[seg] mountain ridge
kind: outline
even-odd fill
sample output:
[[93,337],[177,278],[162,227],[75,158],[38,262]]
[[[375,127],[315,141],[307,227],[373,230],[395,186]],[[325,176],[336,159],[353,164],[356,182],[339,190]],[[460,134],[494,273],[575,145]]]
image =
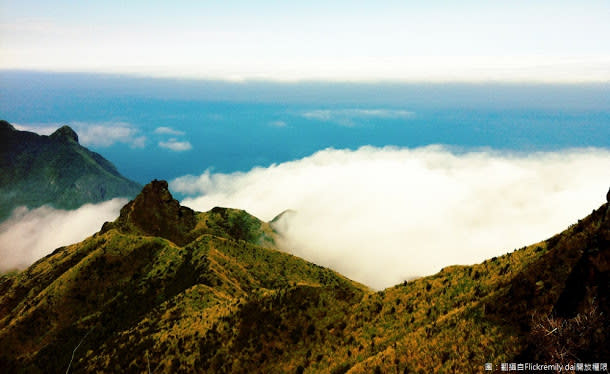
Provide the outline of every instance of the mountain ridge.
[[[170,372],[305,372],[342,373],[399,372],[483,372],[485,362],[596,362],[610,356],[607,333],[609,325],[608,276],[610,272],[610,203],[606,203],[568,229],[544,241],[474,265],[449,266],[438,273],[375,292],[332,271],[278,250],[272,226],[241,210],[217,207],[205,213],[184,209],[173,199],[165,181],[154,181],[144,187],[142,193],[124,207],[119,218],[83,242],[60,248],[20,273],[0,277],[0,367],[9,371],[52,372],[66,369],[74,352],[73,371]],[[158,224],[167,223],[167,232]]]
[[31,132],[18,130],[6,121],[0,119],[0,221],[6,219],[17,206],[25,206],[31,209],[47,204],[59,209],[75,209],[87,203],[97,203],[117,197],[133,197],[142,189],[140,185],[122,176],[114,165],[99,154],[79,145],[77,133],[68,126],[62,126],[49,136],[41,135]]

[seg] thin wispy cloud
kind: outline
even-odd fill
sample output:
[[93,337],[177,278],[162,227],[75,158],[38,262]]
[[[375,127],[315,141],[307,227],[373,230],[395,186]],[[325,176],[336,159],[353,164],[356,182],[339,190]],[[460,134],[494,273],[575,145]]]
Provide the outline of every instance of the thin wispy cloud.
[[147,138],[146,136],[138,136],[132,140],[130,145],[131,145],[132,148],[143,148],[146,146]]
[[178,136],[185,135],[185,132],[174,129],[170,127],[157,127],[154,131],[155,134],[167,135],[171,135]]
[[178,152],[187,151],[192,149],[192,144],[188,141],[179,141],[178,139],[172,138],[166,141],[162,141],[158,142],[158,146],[162,148],[168,149],[172,151]]
[[328,122],[333,122],[345,126],[355,126],[357,119],[410,119],[415,116],[415,112],[404,110],[376,108],[364,109],[349,108],[347,109],[318,109],[305,111],[301,113],[301,116],[307,119]]
[[267,221],[288,208],[296,212],[281,219],[276,226],[283,238],[281,245],[284,250],[324,266],[328,266],[354,279],[376,288],[387,287],[412,277],[431,274],[450,264],[471,264],[550,237],[586,215],[603,203],[608,186],[607,169],[610,159],[610,151],[593,149],[514,155],[483,151],[456,153],[439,146],[411,149],[363,147],[356,151],[328,149],[303,159],[240,173],[224,174],[207,172],[199,176],[186,176],[170,182],[171,190],[193,196],[182,203],[200,211],[206,211],[217,205],[243,209]]
[[128,200],[116,198],[109,201],[97,204],[87,204],[75,210],[68,211],[64,210],[59,210],[46,206],[31,210],[22,207],[15,210],[12,216],[0,225],[0,271],[25,268],[37,260],[50,253],[58,247],[80,242],[100,229],[104,222],[114,220],[119,214],[121,208]]
[[171,136],[169,139],[165,138],[157,143],[159,147],[170,150],[176,152],[180,152],[187,151],[192,149],[192,145],[189,141],[182,139],[178,139],[186,134],[184,131],[174,129],[174,128],[163,126],[158,127],[154,130],[154,134],[163,136]]
[[270,126],[275,127],[286,127],[287,125],[288,124],[284,121],[280,120],[276,120],[269,123]]

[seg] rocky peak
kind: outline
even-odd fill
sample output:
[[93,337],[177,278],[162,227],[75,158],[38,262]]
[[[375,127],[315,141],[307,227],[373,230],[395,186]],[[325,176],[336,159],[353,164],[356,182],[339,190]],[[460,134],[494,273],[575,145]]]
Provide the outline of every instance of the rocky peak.
[[78,135],[73,129],[66,125],[65,125],[60,128],[50,135],[51,138],[61,140],[73,141],[77,143],[78,143]]
[[[179,245],[183,245],[189,242],[191,231],[195,228],[197,221],[195,213],[192,209],[181,206],[178,201],[174,199],[168,189],[168,183],[163,180],[154,180],[145,186],[139,195],[122,208],[119,218],[111,225],[124,231],[137,232],[146,235],[163,237]],[[111,228],[106,226],[102,231]]]

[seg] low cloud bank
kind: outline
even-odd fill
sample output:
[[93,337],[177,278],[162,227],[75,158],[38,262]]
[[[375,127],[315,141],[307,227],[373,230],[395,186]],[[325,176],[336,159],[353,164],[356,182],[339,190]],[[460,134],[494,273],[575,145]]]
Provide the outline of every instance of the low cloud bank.
[[24,268],[53,251],[56,248],[81,241],[99,230],[105,221],[111,221],[118,217],[121,207],[127,203],[126,199],[117,198],[98,204],[87,204],[75,210],[69,211],[56,209],[46,206],[30,210],[24,207],[16,209],[11,217],[0,225],[0,271],[4,271]]
[[244,209],[264,220],[269,220],[288,208],[296,212],[285,215],[277,224],[284,239],[281,244],[285,250],[321,265],[330,267],[351,278],[375,288],[383,288],[413,277],[431,274],[450,264],[471,264],[547,238],[583,217],[603,203],[609,184],[610,151],[597,149],[579,149],[527,154],[504,154],[491,151],[455,152],[441,146],[431,146],[417,149],[364,147],[355,151],[327,149],[300,160],[254,169],[245,173],[213,174],[208,171],[200,176],[185,176],[170,182],[171,190],[193,196],[182,203],[202,212],[218,205]]

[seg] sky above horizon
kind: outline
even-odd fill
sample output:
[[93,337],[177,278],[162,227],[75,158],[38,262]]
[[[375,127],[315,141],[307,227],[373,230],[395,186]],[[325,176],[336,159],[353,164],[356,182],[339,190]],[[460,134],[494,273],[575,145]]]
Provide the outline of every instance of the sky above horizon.
[[341,81],[451,81],[610,82],[610,2],[600,0],[574,1],[499,2],[465,1],[460,2],[436,1],[423,2],[401,1],[368,2],[362,1],[310,2],[245,1],[201,2],[121,1],[87,2],[27,0],[17,1],[2,0],[0,4],[0,69],[126,73],[150,76],[231,80],[264,79],[286,81],[312,80]]

